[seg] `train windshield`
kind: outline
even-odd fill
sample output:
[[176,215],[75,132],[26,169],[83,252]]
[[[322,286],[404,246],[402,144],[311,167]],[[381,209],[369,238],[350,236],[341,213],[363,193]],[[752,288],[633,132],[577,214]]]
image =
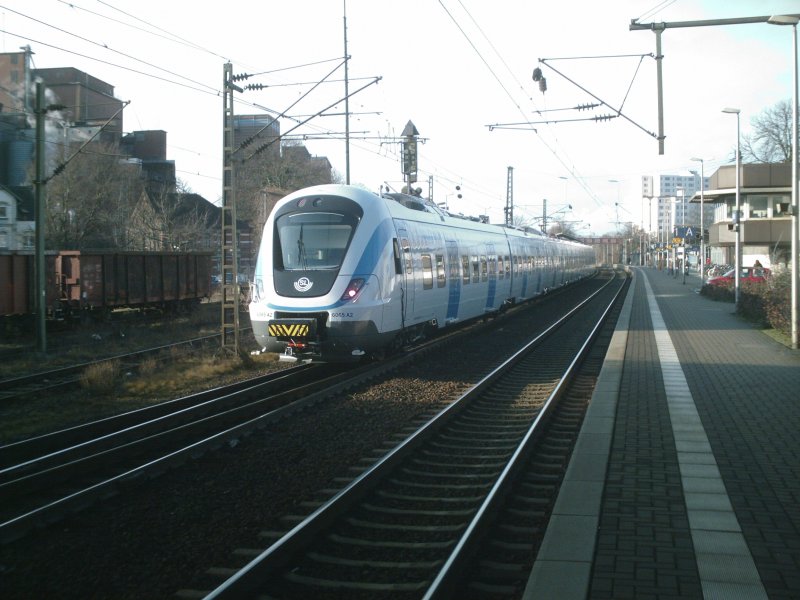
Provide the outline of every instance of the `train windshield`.
[[336,269],[340,267],[358,219],[353,215],[319,212],[309,212],[307,213],[291,213],[280,216],[276,222],[276,259],[281,258],[283,270],[313,270]]

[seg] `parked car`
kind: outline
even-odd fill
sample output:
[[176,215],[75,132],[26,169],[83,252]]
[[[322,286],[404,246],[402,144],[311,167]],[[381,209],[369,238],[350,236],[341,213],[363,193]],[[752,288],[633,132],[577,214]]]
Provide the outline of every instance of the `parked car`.
[[[742,267],[740,270],[740,284],[744,282],[761,283],[766,281],[770,274],[770,269],[761,267],[752,267]],[[735,269],[731,269],[722,275],[709,277],[707,281],[708,285],[716,285],[725,286],[734,284],[735,274]]]

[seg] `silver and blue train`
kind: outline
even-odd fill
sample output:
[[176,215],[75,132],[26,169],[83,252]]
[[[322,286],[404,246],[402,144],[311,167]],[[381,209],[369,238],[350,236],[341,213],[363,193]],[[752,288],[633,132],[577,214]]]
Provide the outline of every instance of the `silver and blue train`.
[[396,193],[378,194],[356,186],[322,185],[297,191],[279,200],[266,222],[256,266],[249,312],[254,335],[264,351],[282,353],[281,359],[338,362],[358,360],[366,356],[380,356],[430,334],[434,330],[495,313],[515,303],[529,299],[592,274],[596,268],[593,248],[573,241],[548,237],[535,230],[494,225],[452,214],[419,197]]

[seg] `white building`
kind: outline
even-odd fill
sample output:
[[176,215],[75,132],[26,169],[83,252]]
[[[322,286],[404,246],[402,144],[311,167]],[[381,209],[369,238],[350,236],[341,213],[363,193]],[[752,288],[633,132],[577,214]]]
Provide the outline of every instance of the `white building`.
[[[675,228],[686,225],[695,228],[699,228],[700,222],[700,211],[699,204],[691,204],[690,200],[694,194],[700,190],[700,173],[690,172],[686,174],[679,174],[659,175],[657,188],[653,187],[654,181],[652,176],[642,176],[642,195],[649,203],[649,220],[644,223],[645,230],[649,231],[656,241],[668,242],[672,238]],[[705,210],[703,216],[705,230],[713,221],[713,214],[711,210]],[[710,177],[705,177],[703,187],[704,191],[709,189]]]
[[33,214],[33,199],[30,193],[30,188],[10,188],[0,185],[0,252],[20,250],[33,250],[35,240]]

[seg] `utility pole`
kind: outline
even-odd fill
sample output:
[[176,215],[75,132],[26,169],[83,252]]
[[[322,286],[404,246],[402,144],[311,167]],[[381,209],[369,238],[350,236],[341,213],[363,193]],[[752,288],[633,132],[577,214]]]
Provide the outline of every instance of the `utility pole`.
[[546,236],[547,234],[547,199],[543,199],[543,212],[542,214],[543,232]]
[[[664,155],[664,145],[663,92],[662,67],[663,57],[661,45],[661,38],[664,31],[669,28],[703,27],[742,24],[767,23],[771,17],[769,15],[750,17],[691,21],[650,23],[639,23],[637,19],[632,19],[629,26],[629,31],[640,30],[652,30],[656,35],[657,86],[658,116],[659,129],[657,138],[659,143],[659,154]],[[797,13],[790,17],[800,17]]]
[[46,317],[45,236],[46,185],[45,178],[45,136],[44,121],[47,110],[44,103],[44,84],[41,78],[37,78],[35,84],[35,125],[36,147],[35,178],[35,208],[34,212],[35,232],[35,300],[37,343],[38,351],[44,354],[47,350]]
[[346,179],[345,183],[350,185],[350,122],[349,99],[349,63],[347,34],[346,0],[343,0],[343,12],[344,46],[345,94],[345,137]]
[[507,192],[505,212],[505,224],[509,226],[513,225],[513,167],[509,166],[507,169]]
[[243,92],[242,88],[233,83],[232,64],[227,62],[224,66],[223,97],[224,129],[223,134],[223,184],[221,213],[221,252],[220,261],[222,300],[221,305],[221,344],[223,349],[239,355],[239,297],[236,208],[235,195],[235,174],[233,153],[234,147],[234,128],[233,91]]

